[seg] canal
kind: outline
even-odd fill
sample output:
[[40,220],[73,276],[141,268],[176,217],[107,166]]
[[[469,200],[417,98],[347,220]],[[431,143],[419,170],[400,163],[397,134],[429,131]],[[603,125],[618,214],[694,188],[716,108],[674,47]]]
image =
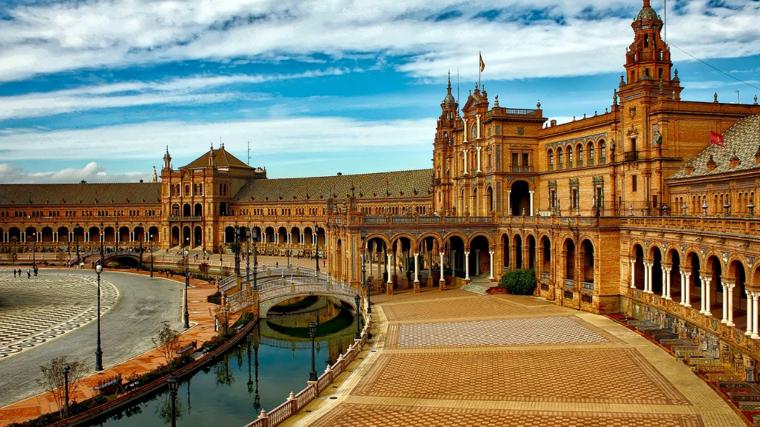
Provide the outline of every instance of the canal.
[[[339,302],[322,297],[309,297],[273,308],[268,319],[261,319],[258,325],[237,345],[218,359],[180,382],[177,394],[176,412],[177,426],[242,426],[256,418],[262,408],[269,411],[283,402],[291,391],[296,393],[306,385],[311,368],[311,342],[308,335],[308,323],[319,319],[315,342],[315,363],[318,376],[323,372],[328,362],[333,363],[341,352],[345,351],[353,341],[356,325],[352,309]],[[137,404],[92,425],[128,427],[140,427],[171,424],[171,398],[167,389]]]

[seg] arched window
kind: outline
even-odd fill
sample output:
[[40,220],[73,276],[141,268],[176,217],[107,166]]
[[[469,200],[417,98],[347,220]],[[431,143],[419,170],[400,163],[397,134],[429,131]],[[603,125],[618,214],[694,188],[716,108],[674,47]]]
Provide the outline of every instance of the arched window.
[[576,166],[581,168],[584,164],[583,159],[584,159],[583,152],[583,145],[579,143],[576,147]]
[[593,166],[595,161],[595,150],[593,142],[589,142],[587,145],[587,165],[589,166]]
[[563,165],[563,152],[562,148],[558,148],[557,151],[557,169],[561,169]]
[[548,170],[553,170],[554,166],[554,154],[553,150],[549,149],[547,153],[547,164]]
[[599,154],[598,152],[599,158],[599,164],[605,164],[606,162],[606,144],[604,140],[599,141]]
[[572,168],[574,164],[573,149],[571,146],[568,146],[566,152],[567,150],[567,168]]

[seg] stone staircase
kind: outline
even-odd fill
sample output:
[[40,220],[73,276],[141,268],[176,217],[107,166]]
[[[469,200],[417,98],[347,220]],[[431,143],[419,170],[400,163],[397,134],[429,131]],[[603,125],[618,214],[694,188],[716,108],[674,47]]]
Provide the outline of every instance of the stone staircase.
[[482,295],[486,295],[486,291],[493,286],[486,276],[473,278],[470,283],[463,286],[462,289],[466,291]]

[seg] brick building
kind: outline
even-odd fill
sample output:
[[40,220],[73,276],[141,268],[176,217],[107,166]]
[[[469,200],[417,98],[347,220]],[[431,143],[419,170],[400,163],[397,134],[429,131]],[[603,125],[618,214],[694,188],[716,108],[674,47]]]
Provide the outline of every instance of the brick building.
[[[317,243],[326,256],[330,275],[360,285],[363,258],[368,282],[377,291],[422,287],[487,286],[507,270],[533,268],[539,283],[537,294],[561,305],[596,312],[624,312],[671,326],[686,334],[698,335],[741,368],[760,356],[758,310],[760,291],[760,221],[754,217],[755,193],[760,175],[760,105],[697,101],[681,100],[682,87],[667,44],[661,37],[662,20],[647,1],[632,23],[633,41],[626,50],[624,71],[616,88],[610,88],[610,103],[591,115],[561,125],[544,117],[540,104],[531,109],[502,107],[497,96],[491,101],[485,88],[474,86],[461,109],[448,85],[433,139],[433,169],[311,178],[267,179],[265,169],[250,167],[219,146],[186,165],[175,169],[167,149],[162,170],[149,184],[0,185],[0,246],[5,261],[29,260],[29,251],[63,262],[96,246],[171,249],[186,248],[207,254],[230,251],[236,227],[257,229],[260,253],[311,256]],[[711,145],[711,133],[720,138]]]

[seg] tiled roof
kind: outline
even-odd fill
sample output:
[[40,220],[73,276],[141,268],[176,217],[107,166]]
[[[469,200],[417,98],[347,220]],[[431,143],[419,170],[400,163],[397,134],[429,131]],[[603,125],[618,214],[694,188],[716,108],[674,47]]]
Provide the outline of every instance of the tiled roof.
[[79,184],[8,184],[0,185],[0,205],[34,205],[67,204],[71,205],[84,204],[125,204],[160,203],[160,183],[81,183]]
[[251,202],[307,200],[323,200],[329,198],[331,194],[340,199],[350,197],[353,188],[353,194],[359,199],[395,197],[411,198],[416,197],[430,197],[432,185],[432,169],[418,170],[319,177],[272,179],[260,179],[252,180],[239,191],[235,198],[240,202]]
[[[756,160],[756,155],[760,146],[760,116],[749,116],[740,120],[724,133],[724,146],[722,147],[710,144],[702,151],[694,157],[686,162],[671,178],[686,178],[716,175],[723,173],[756,169],[760,169],[760,165]],[[732,167],[731,162],[732,158],[738,159],[739,164]],[[714,163],[715,168],[711,170],[708,166],[711,158]],[[707,134],[704,139],[709,139]]]
[[223,146],[221,148],[213,149],[213,148],[182,168],[197,168],[209,166],[209,157],[212,152],[214,156],[214,163],[216,167],[221,168],[234,167],[250,169],[250,167],[246,164],[225,150]]

